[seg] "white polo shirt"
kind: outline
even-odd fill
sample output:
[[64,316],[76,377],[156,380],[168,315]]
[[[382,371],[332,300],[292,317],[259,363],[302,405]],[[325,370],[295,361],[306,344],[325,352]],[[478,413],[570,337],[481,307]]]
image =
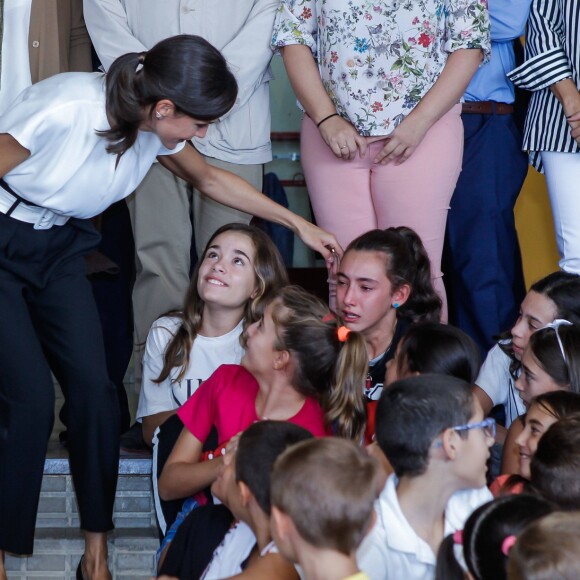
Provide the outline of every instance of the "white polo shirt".
[[481,368],[475,384],[485,391],[492,401],[494,406],[501,404],[505,406],[506,418],[506,427],[509,427],[514,420],[519,416],[525,413],[526,409],[520,396],[514,385],[514,380],[509,370],[511,360],[509,356],[496,344],[489,352]]
[[[400,507],[396,491],[398,480],[395,475],[391,475],[375,504],[377,520],[373,528],[363,541],[357,552],[357,562],[360,569],[368,574],[371,580],[432,580],[435,574],[436,556],[429,545],[417,535],[405,517]],[[463,528],[464,523],[475,509],[493,498],[487,487],[457,491],[450,499],[445,509],[445,536]]]
[[23,198],[37,205],[69,217],[89,218],[99,214],[115,202],[129,195],[141,181],[158,155],[175,154],[184,147],[185,141],[172,150],[166,149],[154,133],[139,131],[136,142],[121,158],[116,167],[117,156],[106,152],[108,141],[96,132],[110,128],[106,115],[105,98],[105,76],[101,73],[63,73],[44,80],[24,90],[5,114],[0,117],[0,133],[8,133],[31,152],[31,156],[4,176],[5,181]]

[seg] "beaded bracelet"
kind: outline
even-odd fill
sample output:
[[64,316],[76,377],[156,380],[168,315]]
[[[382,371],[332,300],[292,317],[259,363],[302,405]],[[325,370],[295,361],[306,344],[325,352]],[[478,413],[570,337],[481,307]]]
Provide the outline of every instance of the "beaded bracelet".
[[339,115],[336,111],[335,113],[329,115],[317,123],[317,128],[319,128],[321,124],[328,120],[329,119],[336,116],[340,116]]

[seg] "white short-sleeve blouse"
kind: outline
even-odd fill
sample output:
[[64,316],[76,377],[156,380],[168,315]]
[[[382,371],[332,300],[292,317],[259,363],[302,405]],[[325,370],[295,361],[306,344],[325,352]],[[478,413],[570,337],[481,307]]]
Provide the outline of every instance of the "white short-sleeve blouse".
[[97,133],[111,128],[106,116],[105,77],[103,73],[64,73],[52,77],[25,89],[0,119],[0,133],[8,133],[32,153],[27,159],[5,175],[4,179],[15,192],[26,200],[65,216],[81,218],[89,218],[99,214],[113,203],[129,195],[141,181],[158,155],[174,154],[181,150],[186,142],[181,143],[173,150],[166,149],[155,133],[140,131],[134,145],[124,153],[116,166],[117,156],[106,152],[108,141]]

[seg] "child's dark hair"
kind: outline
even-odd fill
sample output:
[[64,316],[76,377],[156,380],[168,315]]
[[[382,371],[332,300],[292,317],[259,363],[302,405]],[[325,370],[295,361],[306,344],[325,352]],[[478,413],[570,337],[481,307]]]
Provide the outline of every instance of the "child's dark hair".
[[558,420],[562,419],[571,415],[580,414],[580,394],[569,391],[550,391],[537,396],[530,402],[530,408],[535,405],[539,406],[547,413],[551,415]]
[[244,431],[239,440],[235,461],[236,481],[241,481],[245,483],[254,496],[260,508],[269,516],[271,509],[270,495],[271,477],[275,461],[286,449],[295,444],[313,438],[311,433],[305,429],[289,422],[264,420],[256,422]]
[[[557,271],[550,274],[536,282],[531,286],[529,291],[539,294],[551,300],[554,304],[556,308],[556,317],[567,320],[573,324],[580,325],[580,276],[576,274],[563,271]],[[516,380],[522,363],[514,357],[511,344],[511,332],[507,331],[498,338],[508,341],[504,343],[499,343],[500,348],[513,360],[510,366],[510,373]]]
[[410,373],[433,373],[454,376],[471,383],[475,382],[480,366],[480,359],[479,350],[473,339],[461,330],[455,327],[438,323],[423,323],[411,326],[399,343],[397,354],[397,363],[399,367],[399,372],[405,370]]
[[352,241],[348,246],[345,253],[352,251],[363,252],[379,252],[385,255],[386,275],[390,282],[394,291],[406,284],[410,286],[411,292],[407,301],[399,307],[398,313],[408,317],[415,322],[428,321],[438,322],[440,318],[442,302],[433,287],[431,279],[431,266],[427,253],[419,236],[411,228],[400,226],[382,230],[378,229],[369,231]]
[[[463,531],[460,535],[464,559],[470,573],[475,580],[506,580],[507,557],[503,552],[504,542],[510,535],[518,536],[529,523],[552,512],[554,507],[542,498],[529,494],[519,494],[500,497],[477,508],[466,521]],[[466,576],[455,555],[455,549],[457,534],[453,534],[446,537],[439,548],[435,580],[463,580]]]
[[562,271],[556,271],[543,278],[531,286],[530,290],[542,295],[550,299],[555,304],[557,312],[557,318],[565,319],[574,324],[580,325],[580,275]]
[[541,438],[530,464],[531,480],[532,487],[546,499],[554,503],[562,510],[580,510],[580,415],[576,414],[562,419],[551,425]]
[[301,537],[313,547],[337,551],[345,555],[350,555],[356,550],[371,526],[374,511],[373,505],[378,493],[378,466],[375,459],[371,457],[358,445],[350,441],[327,437],[304,442],[290,448],[282,454],[276,462],[272,479],[272,505],[289,516]]
[[[544,412],[558,420],[580,413],[580,394],[562,390],[543,393],[533,398],[530,404],[529,409],[536,406],[540,407]],[[527,479],[518,474],[511,474],[503,483],[499,489],[499,494],[501,495],[513,493],[514,489],[521,485],[525,490],[532,491],[532,487]],[[521,415],[520,420],[525,425],[526,419],[526,415]]]
[[376,418],[376,439],[379,446],[393,467],[397,476],[419,476],[427,470],[429,451],[433,442],[443,431],[454,426],[467,424],[474,412],[474,400],[469,383],[455,377],[432,374],[423,374],[396,381],[383,391],[377,407]]
[[160,383],[168,377],[172,369],[178,367],[179,372],[175,380],[179,380],[187,373],[192,345],[201,327],[204,307],[204,303],[198,291],[199,270],[206,254],[217,237],[224,233],[232,232],[246,235],[253,243],[255,254],[253,260],[258,290],[253,298],[249,299],[245,307],[244,320],[244,328],[257,320],[262,316],[264,308],[278,289],[286,285],[288,281],[287,272],[279,252],[270,238],[259,228],[241,223],[231,223],[220,227],[210,238],[194,270],[181,312],[171,312],[170,315],[182,317],[181,325],[168,345],[164,355],[164,364],[160,374],[155,381]]
[[368,367],[368,357],[364,339],[360,333],[349,332],[344,341],[339,340],[338,330],[343,324],[338,318],[329,313],[328,306],[321,300],[298,286],[288,286],[277,292],[275,300],[277,305],[272,314],[278,337],[277,349],[289,351],[296,360],[295,375],[292,382],[296,389],[304,395],[314,397],[321,401],[326,412],[326,419],[338,435],[359,441],[364,431],[366,420],[363,389]]
[[513,580],[575,580],[579,577],[580,565],[580,516],[576,513],[554,512],[530,524],[521,534],[509,552],[508,571],[508,579]]
[[531,335],[529,345],[532,354],[539,365],[558,385],[572,392],[580,393],[580,326],[570,325],[560,325],[557,329],[550,327],[542,328]]
[[231,109],[237,96],[237,83],[221,53],[202,37],[190,35],[181,35],[164,39],[146,52],[125,54],[114,60],[106,76],[107,112],[113,121],[111,129],[100,133],[109,141],[107,152],[121,155],[135,143],[140,125],[152,112],[155,105],[159,100],[168,99],[175,105],[175,112],[203,121],[212,121],[222,116]]

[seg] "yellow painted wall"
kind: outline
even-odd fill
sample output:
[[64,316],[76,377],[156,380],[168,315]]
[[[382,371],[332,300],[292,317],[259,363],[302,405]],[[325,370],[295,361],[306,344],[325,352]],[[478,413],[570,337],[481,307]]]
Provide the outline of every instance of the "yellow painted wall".
[[516,223],[521,248],[525,279],[528,286],[542,277],[558,269],[558,255],[553,227],[552,216],[544,177],[531,167],[518,200],[515,211]]

